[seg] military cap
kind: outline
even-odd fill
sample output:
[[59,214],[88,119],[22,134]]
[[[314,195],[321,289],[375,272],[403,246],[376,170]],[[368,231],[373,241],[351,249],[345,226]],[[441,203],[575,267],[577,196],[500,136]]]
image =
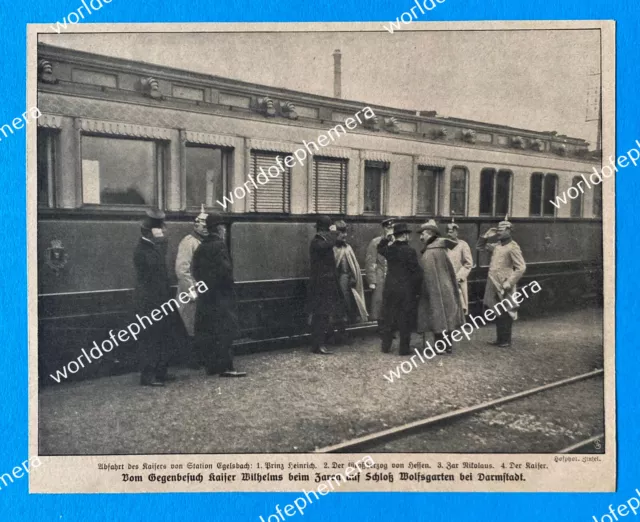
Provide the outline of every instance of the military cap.
[[146,209],[146,216],[141,225],[143,229],[148,229],[161,228],[163,224],[165,217],[165,213],[161,210],[156,208]]
[[346,232],[347,230],[347,224],[346,222],[342,220],[339,220],[334,223],[336,230],[337,230],[341,232]]
[[455,229],[459,229],[459,227],[457,223],[451,222],[453,223],[449,223],[446,225],[446,229],[449,231]]
[[382,227],[386,228],[390,227],[394,225],[395,219],[393,218],[387,218],[381,222]]

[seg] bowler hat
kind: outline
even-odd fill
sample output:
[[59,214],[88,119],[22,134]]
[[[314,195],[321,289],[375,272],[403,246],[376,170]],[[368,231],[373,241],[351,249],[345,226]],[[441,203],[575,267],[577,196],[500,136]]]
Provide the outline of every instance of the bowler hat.
[[222,215],[214,212],[215,213],[209,213],[206,218],[206,228],[209,230],[213,230],[217,225],[221,224],[225,221],[224,220]]
[[146,216],[142,222],[141,226],[143,230],[144,229],[150,230],[156,228],[162,228],[165,217],[165,213],[161,210],[156,208],[146,209]]
[[316,221],[316,228],[320,230],[328,230],[332,223],[332,221],[330,217],[325,215],[319,215]]
[[399,223],[395,223],[393,227],[393,235],[395,236],[400,235],[404,233],[410,233],[411,231],[407,223],[401,222]]

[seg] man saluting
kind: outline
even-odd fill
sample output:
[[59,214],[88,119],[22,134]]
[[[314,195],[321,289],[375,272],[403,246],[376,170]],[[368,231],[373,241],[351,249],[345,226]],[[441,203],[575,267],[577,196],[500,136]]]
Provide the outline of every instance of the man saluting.
[[410,229],[406,223],[395,223],[393,233],[393,240],[384,237],[379,243],[377,248],[379,253],[387,259],[387,274],[384,288],[383,299],[382,352],[389,353],[396,329],[400,336],[399,355],[410,355],[410,336],[416,321],[417,297],[420,293],[423,275],[416,252],[408,243]]
[[516,291],[516,285],[526,271],[526,265],[520,247],[511,237],[512,225],[506,216],[504,221],[500,222],[497,229],[491,228],[483,235],[478,238],[477,249],[491,251],[491,259],[483,302],[486,307],[492,308],[505,299],[510,301],[511,309],[497,316],[495,321],[496,326],[497,340],[488,344],[502,347],[510,347],[513,321],[517,318],[517,311],[518,305],[512,296]]

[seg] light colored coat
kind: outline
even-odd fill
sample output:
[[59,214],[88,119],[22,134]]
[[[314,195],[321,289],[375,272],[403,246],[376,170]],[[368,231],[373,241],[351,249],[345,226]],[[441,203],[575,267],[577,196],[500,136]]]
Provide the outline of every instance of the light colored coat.
[[346,300],[352,298],[358,311],[358,319],[362,322],[367,322],[368,316],[364,296],[364,288],[362,274],[354,252],[351,246],[347,244],[344,246],[334,246],[334,254],[336,262],[336,267],[340,265],[342,260],[346,255],[346,259],[350,272],[350,277],[355,280],[355,288],[341,289]]
[[[513,294],[517,291],[516,284],[521,279],[525,272],[526,266],[520,247],[515,241],[511,240],[505,244],[498,243],[496,244],[488,243],[485,238],[479,237],[477,247],[478,250],[486,250],[491,253],[491,259],[488,274],[483,303],[489,308],[493,308],[500,302],[505,299],[509,300],[512,306],[510,312],[514,315],[519,306],[512,298]],[[511,286],[510,290],[505,292],[503,286],[507,281]],[[501,288],[496,288],[497,284]]]
[[437,238],[428,245],[424,251],[420,262],[423,272],[422,289],[418,306],[417,325],[417,331],[421,333],[429,331],[439,333],[456,329],[464,323],[464,316],[460,297],[460,293],[452,263],[447,254],[447,239]]
[[[178,283],[178,294],[182,292],[189,292],[189,288],[194,287],[196,282],[192,274],[192,262],[194,253],[200,245],[202,241],[200,237],[194,234],[189,234],[183,238],[179,244],[178,249],[175,266],[175,270]],[[193,337],[195,333],[196,295],[195,291],[190,301],[179,308],[179,312],[188,335]]]
[[382,315],[382,310],[384,286],[387,273],[387,261],[385,257],[378,253],[378,245],[384,236],[373,238],[369,244],[366,253],[366,259],[365,263],[366,273],[366,278],[369,285],[374,284],[377,286],[372,292],[371,303],[371,311],[369,318],[374,321],[381,319]]
[[465,315],[468,313],[468,290],[467,279],[470,272],[473,267],[473,259],[470,247],[465,241],[458,239],[458,243],[454,248],[447,251],[448,256],[452,263],[456,276],[460,290],[462,304]]

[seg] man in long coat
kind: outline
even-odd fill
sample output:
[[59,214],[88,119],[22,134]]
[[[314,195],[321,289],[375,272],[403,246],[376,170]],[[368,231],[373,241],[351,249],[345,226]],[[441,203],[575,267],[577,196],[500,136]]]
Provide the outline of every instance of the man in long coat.
[[422,271],[418,261],[417,253],[408,243],[410,229],[406,223],[395,223],[392,242],[389,238],[383,238],[379,243],[377,248],[379,253],[387,259],[387,272],[383,294],[382,329],[382,352],[386,353],[390,352],[395,331],[399,331],[400,340],[399,355],[410,355],[410,336],[415,323],[417,298],[419,294],[422,281]]
[[447,339],[446,332],[456,329],[464,323],[464,316],[456,274],[447,253],[448,248],[453,246],[452,241],[440,237],[440,233],[435,221],[431,220],[420,227],[420,238],[425,246],[422,252],[421,263],[423,271],[423,279],[422,290],[418,310],[417,331],[423,333],[430,331],[434,333],[435,342],[442,340],[447,346],[444,353],[452,354],[452,344]]
[[500,312],[496,305],[505,299],[510,302],[510,309],[502,312],[495,318],[497,339],[489,344],[501,347],[511,347],[513,321],[517,318],[517,310],[519,306],[513,298],[513,294],[517,291],[516,285],[526,271],[526,265],[520,247],[512,238],[512,225],[506,217],[504,221],[500,222],[497,229],[491,228],[483,235],[479,237],[477,244],[477,250],[486,250],[491,253],[491,258],[483,303],[488,308],[496,308],[496,313]]
[[182,293],[186,293],[190,296],[190,300],[179,308],[179,312],[183,322],[189,341],[189,348],[192,366],[196,367],[202,364],[202,355],[196,353],[196,343],[194,342],[195,330],[196,302],[198,293],[194,289],[196,281],[192,274],[192,262],[194,253],[200,245],[207,234],[206,221],[207,215],[202,206],[201,213],[195,218],[194,225],[194,230],[189,234],[183,238],[179,244],[175,265],[175,271],[178,283],[178,294]]
[[325,348],[326,336],[334,319],[344,315],[344,304],[340,294],[333,248],[336,244],[337,237],[335,227],[328,216],[319,216],[316,223],[316,234],[310,244],[310,274],[308,290],[308,303],[311,316],[312,339],[312,353],[327,355],[333,353]]
[[378,245],[383,238],[392,238],[394,220],[390,218],[381,222],[383,234],[371,240],[368,246],[366,253],[365,265],[367,282],[372,292],[369,319],[378,321],[379,327],[382,317],[382,309],[384,285],[387,272],[387,261],[385,257],[378,253]]
[[458,225],[452,222],[447,225],[447,234],[448,238],[458,243],[452,248],[447,250],[448,256],[452,263],[455,272],[459,287],[461,296],[461,302],[464,314],[468,314],[468,292],[467,279],[469,274],[473,267],[473,257],[468,243],[463,240],[458,238]]
[[369,319],[364,298],[364,288],[362,274],[354,252],[351,246],[346,242],[347,234],[347,224],[341,220],[335,223],[337,235],[336,245],[333,248],[339,287],[344,306],[345,315],[340,322],[341,335],[345,336],[346,323],[365,322]]
[[207,286],[207,291],[200,294],[197,300],[195,327],[196,339],[200,353],[205,354],[207,375],[218,374],[225,377],[243,377],[247,373],[234,371],[232,344],[238,333],[238,321],[232,262],[225,242],[226,230],[220,215],[210,213],[205,220],[208,234],[194,254],[192,264],[192,272],[196,281],[201,281]]
[[[156,309],[160,309],[163,304],[173,297],[170,286],[166,262],[167,246],[164,223],[165,214],[160,210],[154,209],[147,212],[147,216],[141,227],[141,236],[135,249],[133,258],[136,275],[135,302],[138,314],[147,317]],[[167,373],[172,335],[168,318],[155,322],[148,319],[149,324],[142,332],[138,342],[141,374],[140,384],[146,386],[163,386],[168,379]]]

